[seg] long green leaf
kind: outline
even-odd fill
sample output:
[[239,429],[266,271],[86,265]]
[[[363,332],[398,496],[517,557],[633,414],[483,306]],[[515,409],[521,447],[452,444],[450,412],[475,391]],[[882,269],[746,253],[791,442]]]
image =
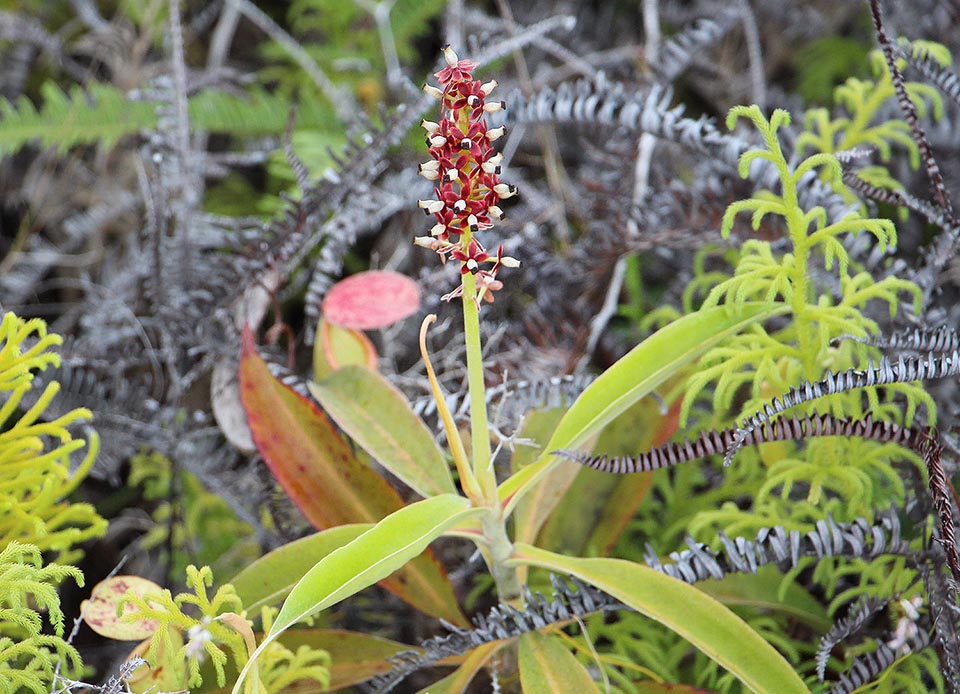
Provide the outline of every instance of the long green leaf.
[[471,507],[469,499],[450,494],[433,497],[405,507],[388,516],[354,540],[323,558],[294,587],[275,619],[272,628],[244,668],[233,689],[234,694],[240,694],[245,677],[264,648],[295,623],[336,603],[385,578],[425,550],[429,543],[464,520],[487,513],[487,509]]
[[432,434],[423,422],[413,411],[403,394],[378,374],[360,366],[346,366],[336,371],[321,382],[308,384],[310,391],[337,425],[375,459],[423,497],[446,493],[457,493],[449,468]]
[[584,667],[557,637],[545,635],[535,631],[522,635],[519,641],[519,667],[523,694],[552,694],[565,691],[582,693],[599,692],[598,687]]
[[517,544],[513,561],[571,574],[597,587],[632,608],[673,630],[734,675],[752,691],[762,694],[809,694],[807,687],[783,656],[728,608],[696,588],[642,565],[619,559],[569,557],[526,545]]
[[256,615],[262,606],[278,604],[291,591],[294,586],[316,563],[339,547],[343,546],[371,528],[374,524],[350,524],[328,529],[283,545],[261,557],[246,567],[230,580],[248,613]]
[[500,487],[500,499],[509,514],[518,501],[557,461],[550,451],[563,448],[576,448],[629,407],[723,339],[740,332],[750,325],[787,311],[783,304],[748,302],[735,309],[725,306],[714,307],[684,316],[654,333],[603,373],[579,396],[558,425],[540,458],[505,481]]

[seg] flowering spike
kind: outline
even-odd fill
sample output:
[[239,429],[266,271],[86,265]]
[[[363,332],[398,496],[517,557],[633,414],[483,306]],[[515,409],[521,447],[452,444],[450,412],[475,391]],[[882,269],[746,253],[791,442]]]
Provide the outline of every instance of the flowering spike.
[[[416,237],[414,244],[435,251],[444,263],[449,258],[460,263],[461,275],[473,274],[477,290],[474,301],[478,308],[482,301],[493,302],[493,293],[504,285],[496,276],[502,267],[519,267],[519,260],[503,255],[502,244],[495,258],[489,255],[475,235],[493,227],[495,220],[503,219],[503,210],[495,203],[518,194],[516,187],[499,181],[503,155],[494,152],[491,144],[506,133],[503,126],[488,130],[484,115],[505,109],[504,101],[487,102],[486,98],[498,85],[496,79],[483,83],[471,76],[478,63],[459,58],[450,46],[442,48],[445,67],[435,74],[440,86],[424,85],[424,91],[441,101],[441,118],[438,123],[423,119],[420,124],[426,133],[426,141],[432,160],[420,165],[418,172],[430,180],[441,180],[435,189],[436,200],[419,200],[419,207],[436,219],[429,236]],[[446,302],[464,294],[463,283],[442,297]]]

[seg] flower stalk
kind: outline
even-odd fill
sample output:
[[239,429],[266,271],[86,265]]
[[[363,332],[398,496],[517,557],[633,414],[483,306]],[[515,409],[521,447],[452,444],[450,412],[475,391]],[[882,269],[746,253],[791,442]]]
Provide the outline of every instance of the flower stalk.
[[441,102],[441,119],[437,122],[421,121],[431,159],[419,165],[418,173],[435,184],[433,199],[420,200],[418,206],[435,221],[428,235],[416,238],[414,244],[434,250],[443,262],[450,260],[460,263],[460,285],[441,297],[446,301],[462,298],[469,392],[472,459],[471,474],[463,475],[475,489],[465,490],[474,502],[490,509],[483,522],[486,557],[502,598],[508,600],[519,596],[519,586],[515,570],[505,566],[513,548],[506,531],[505,518],[497,495],[497,482],[493,466],[486,401],[479,317],[482,303],[494,301],[494,293],[502,289],[503,283],[498,276],[503,267],[519,267],[519,261],[503,254],[503,246],[499,244],[495,253],[489,252],[479,238],[504,217],[500,202],[517,194],[516,188],[499,180],[502,157],[491,144],[504,135],[504,127],[488,129],[484,115],[502,110],[506,104],[489,98],[497,85],[495,80],[482,83],[471,76],[478,63],[460,59],[448,45],[443,51],[446,67],[435,74],[440,86],[425,84],[423,89]]

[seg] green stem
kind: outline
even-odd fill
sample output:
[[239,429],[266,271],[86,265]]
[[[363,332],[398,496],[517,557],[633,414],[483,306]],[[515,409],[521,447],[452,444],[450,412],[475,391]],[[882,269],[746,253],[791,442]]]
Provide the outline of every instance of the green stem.
[[[506,564],[513,554],[513,544],[508,535],[502,507],[499,502],[495,472],[492,465],[492,454],[486,405],[478,309],[474,299],[476,295],[476,279],[470,272],[463,276],[463,297],[464,325],[470,403],[471,437],[474,475],[478,482],[488,511],[483,517],[482,523],[484,538],[489,551],[487,558],[501,601],[512,601],[520,598],[520,587],[517,569]],[[469,245],[469,238],[464,238],[464,244]]]
[[463,297],[464,326],[469,389],[472,454],[474,474],[479,483],[486,505],[498,504],[497,485],[493,467],[485,395],[485,386],[479,323],[479,313],[474,300],[476,293],[476,279],[470,272],[463,276]]

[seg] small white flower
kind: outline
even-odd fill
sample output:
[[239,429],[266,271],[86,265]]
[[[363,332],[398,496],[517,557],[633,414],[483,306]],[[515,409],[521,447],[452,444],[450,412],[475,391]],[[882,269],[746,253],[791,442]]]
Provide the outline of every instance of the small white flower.
[[185,655],[189,658],[193,658],[202,662],[206,656],[204,644],[213,640],[213,634],[206,628],[210,621],[209,617],[204,617],[200,624],[196,624],[190,627],[187,632],[188,641],[184,648]]
[[480,89],[485,96],[489,95],[498,84],[497,80],[491,80],[481,85]]
[[452,67],[456,67],[459,61],[458,57],[449,44],[448,44],[442,48],[443,55],[446,62],[448,66]]

